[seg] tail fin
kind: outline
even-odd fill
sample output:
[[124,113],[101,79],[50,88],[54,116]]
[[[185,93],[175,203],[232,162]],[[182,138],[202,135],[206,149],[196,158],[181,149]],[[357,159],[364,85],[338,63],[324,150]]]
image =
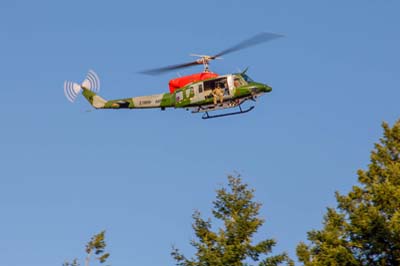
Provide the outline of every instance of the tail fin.
[[64,83],[64,93],[66,97],[70,102],[74,102],[79,94],[83,89],[83,94],[88,101],[96,108],[101,108],[105,106],[106,100],[105,100],[96,94],[100,89],[100,81],[97,74],[93,70],[89,70],[89,71],[84,81],[80,84],[74,83],[76,82],[66,81]]

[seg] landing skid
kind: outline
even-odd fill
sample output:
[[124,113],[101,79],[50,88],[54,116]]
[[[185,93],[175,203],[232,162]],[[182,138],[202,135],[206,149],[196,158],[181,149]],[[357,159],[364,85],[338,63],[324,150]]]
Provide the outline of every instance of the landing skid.
[[240,111],[239,111],[228,113],[214,115],[210,115],[207,110],[205,113],[202,117],[202,119],[209,119],[222,117],[235,115],[242,114],[249,112],[254,109],[255,106],[252,106],[244,110],[242,109],[241,105],[238,105]]

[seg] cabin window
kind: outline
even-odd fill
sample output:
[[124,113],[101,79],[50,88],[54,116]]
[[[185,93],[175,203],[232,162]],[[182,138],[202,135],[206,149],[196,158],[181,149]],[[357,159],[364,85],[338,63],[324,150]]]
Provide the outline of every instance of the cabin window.
[[194,88],[192,85],[189,89],[189,96],[187,97],[191,97],[189,98],[194,97]]
[[203,91],[203,85],[201,84],[199,84],[198,89],[199,93],[202,93]]
[[176,93],[175,98],[176,102],[178,102],[182,100],[183,100],[183,93],[184,92],[180,91]]

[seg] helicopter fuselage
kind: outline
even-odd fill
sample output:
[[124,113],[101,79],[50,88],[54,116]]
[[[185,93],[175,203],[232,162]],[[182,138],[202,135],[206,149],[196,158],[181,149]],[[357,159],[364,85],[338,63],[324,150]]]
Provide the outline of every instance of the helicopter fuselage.
[[[194,110],[198,112],[214,109],[223,109],[233,107],[243,102],[243,100],[253,99],[265,93],[270,92],[272,88],[264,84],[255,82],[248,77],[244,72],[239,74],[228,74],[205,80],[194,82],[174,91],[173,93],[166,93],[128,98],[112,100],[107,101],[101,98],[102,102],[96,101],[96,96],[99,97],[91,91],[83,88],[83,94],[88,101],[97,109],[132,109],[159,108],[163,109],[168,108],[185,108]],[[223,93],[223,102],[216,105],[214,99],[213,90],[218,86]]]
[[[201,112],[205,112],[202,118],[206,119],[231,115],[246,113],[252,110],[254,106],[244,109],[241,107],[242,103],[248,100],[254,100],[259,96],[272,90],[272,88],[266,84],[255,82],[249,78],[246,74],[247,69],[241,73],[223,75],[221,76],[209,70],[209,63],[216,59],[222,59],[222,56],[282,37],[282,35],[272,33],[262,32],[255,35],[213,55],[207,55],[191,54],[191,56],[199,57],[196,60],[184,63],[142,71],[139,73],[150,75],[157,75],[168,72],[203,64],[203,72],[176,78],[170,80],[169,85],[170,92],[152,95],[112,100],[107,100],[96,94],[100,88],[100,82],[96,73],[91,69],[84,80],[81,84],[70,81],[64,81],[64,94],[69,101],[74,102],[81,92],[94,108],[99,109],[143,109],[158,108],[162,110],[169,108],[182,108],[190,110],[194,113]],[[232,108],[237,106],[239,111],[228,113],[211,115],[207,112],[223,109]]]

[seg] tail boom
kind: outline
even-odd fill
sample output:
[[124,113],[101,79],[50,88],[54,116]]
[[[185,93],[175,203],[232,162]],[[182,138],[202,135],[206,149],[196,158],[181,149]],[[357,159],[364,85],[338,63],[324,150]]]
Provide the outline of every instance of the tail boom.
[[166,93],[121,99],[111,100],[106,100],[96,94],[100,88],[100,81],[97,75],[94,71],[90,70],[87,75],[84,81],[80,84],[69,81],[65,81],[64,86],[64,91],[65,95],[69,101],[74,102],[79,94],[81,93],[92,106],[97,109],[134,109],[157,108],[166,109],[164,108],[175,107],[175,99],[173,95],[174,94]]
[[164,94],[159,94],[146,96],[142,96],[122,99],[112,100],[107,101],[102,108],[117,109],[144,109],[159,108],[163,109],[171,107],[174,107],[172,100],[171,94],[167,93],[162,93]]

